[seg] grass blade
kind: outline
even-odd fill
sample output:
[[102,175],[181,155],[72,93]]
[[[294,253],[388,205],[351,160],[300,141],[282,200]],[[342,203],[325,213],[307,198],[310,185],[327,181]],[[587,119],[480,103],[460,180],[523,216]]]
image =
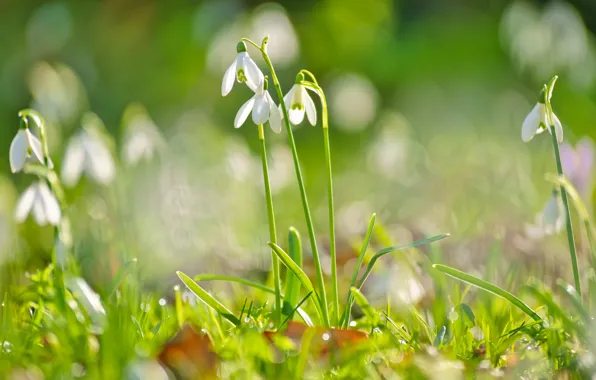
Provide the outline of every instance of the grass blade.
[[[238,283],[264,292],[270,294],[275,295],[275,290],[259,283],[237,277],[221,275],[205,274],[201,274],[194,277],[194,282],[207,281],[225,281]],[[290,310],[292,313],[296,310],[307,326],[314,326],[310,317],[304,310],[299,307],[297,307]],[[282,300],[286,299],[284,295],[285,294],[281,294]],[[301,302],[298,306],[300,306]]]
[[[374,230],[374,226],[376,218],[376,214],[374,212],[371,217],[363,243],[357,261],[351,280],[350,284],[350,288],[355,287],[359,270],[362,265],[367,250]],[[346,306],[340,320],[340,326],[346,328],[349,322],[349,311],[348,305],[351,305],[353,302],[353,297],[350,291],[348,295],[346,302]]]
[[377,315],[375,311],[369,302],[361,291],[354,287],[350,287],[350,291],[356,303],[362,310],[372,325],[375,325],[377,321]]
[[320,299],[317,292],[316,292],[312,283],[308,277],[304,272],[292,259],[283,249],[274,243],[270,242],[269,241],[269,245],[287,268],[295,274],[298,279],[302,284],[308,292],[313,292],[316,299],[314,303],[320,318],[323,323],[327,326],[329,325],[328,321],[325,317],[327,314],[323,312],[322,308],[327,306],[321,304]]
[[[355,286],[358,290],[362,289],[364,283],[372,271],[376,262],[382,257],[387,254],[393,252],[416,247],[422,245],[431,243],[445,238],[451,235],[447,233],[442,234],[438,235],[432,237],[416,241],[408,244],[397,246],[388,247],[381,250],[376,253],[372,258],[367,266],[366,270],[359,282],[357,286]],[[349,319],[350,312],[354,302],[352,298],[346,306],[346,315],[344,319],[344,326],[347,326]]]
[[434,264],[433,268],[456,279],[473,285],[481,289],[494,294],[505,299],[517,307],[537,322],[543,319],[537,314],[527,305],[521,300],[512,294],[497,286],[458,270],[441,264]]
[[[285,296],[282,310],[286,316],[294,307],[298,301],[300,290],[300,282],[296,276],[291,270],[287,270],[285,284],[285,288],[284,292]],[[296,264],[301,268],[303,264],[303,259],[301,239],[298,231],[292,227],[289,230],[288,238],[289,250],[289,255]]]
[[222,304],[216,299],[208,293],[192,279],[181,271],[177,271],[176,273],[178,276],[187,287],[191,291],[202,301],[229,321],[237,327],[240,323],[239,319],[233,315],[231,311],[229,310]]

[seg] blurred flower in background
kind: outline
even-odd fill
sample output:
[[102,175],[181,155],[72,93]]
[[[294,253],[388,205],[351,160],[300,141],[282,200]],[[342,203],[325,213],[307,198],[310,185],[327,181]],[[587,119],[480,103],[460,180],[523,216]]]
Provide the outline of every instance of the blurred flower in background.
[[143,105],[137,103],[133,103],[126,107],[123,115],[122,124],[123,131],[121,155],[123,162],[129,165],[133,166],[142,161],[150,161],[157,153],[162,152],[165,148],[165,142],[158,127],[150,117]]

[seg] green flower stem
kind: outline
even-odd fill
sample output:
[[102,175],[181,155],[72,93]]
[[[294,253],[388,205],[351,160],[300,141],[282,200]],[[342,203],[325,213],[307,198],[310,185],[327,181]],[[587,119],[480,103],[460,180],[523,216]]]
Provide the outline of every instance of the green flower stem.
[[[264,130],[263,125],[259,123],[258,128],[258,132],[261,148],[261,154],[264,183],[269,225],[270,241],[277,244],[275,218],[269,176]],[[281,321],[281,293],[280,270],[279,260],[274,252],[271,251],[274,287],[275,291],[275,311],[274,315],[277,326]]]
[[299,188],[309,236],[317,277],[317,283],[319,290],[319,296],[322,312],[323,323],[326,327],[330,327],[327,307],[327,301],[323,274],[315,236],[314,228],[300,166],[298,154],[290,123],[288,114],[281,87],[273,66],[271,61],[266,51],[266,47],[267,39],[264,39],[262,46],[257,45],[252,40],[242,38],[244,41],[256,47],[261,53],[270,71],[271,77],[279,99],[290,146],[292,153],[295,170]]
[[314,75],[307,70],[302,70],[302,72],[310,76],[313,81],[314,88],[321,100],[322,116],[322,124],[327,174],[328,184],[328,207],[329,229],[329,237],[332,284],[332,303],[334,311],[332,322],[337,325],[340,319],[339,312],[339,294],[337,272],[337,265],[336,242],[335,232],[334,209],[333,182],[331,158],[330,147],[328,121],[328,109],[325,95],[322,89],[318,84]]
[[58,250],[64,250],[60,253],[67,256],[67,258],[71,257],[72,237],[70,223],[67,217],[65,216],[66,206],[64,191],[56,172],[51,168],[51,164],[45,122],[41,116],[37,111],[30,109],[19,111],[19,116],[24,123],[28,125],[30,119],[40,121],[37,125],[39,130],[44,160],[44,170],[39,170],[39,173],[35,173],[41,179],[45,180],[56,197],[60,206],[62,217],[55,229],[55,243],[52,255],[52,259],[54,266],[57,296],[57,303],[62,310],[67,310],[66,299],[66,287],[64,279],[64,269],[58,257]]
[[[575,287],[578,295],[581,300],[581,284],[576,249],[574,238],[572,223],[568,201],[567,192],[564,187],[560,188],[562,202],[565,210],[566,228],[570,254],[574,278]],[[558,174],[563,177],[563,172],[558,143],[554,125],[554,123],[551,123],[550,129]],[[549,104],[547,107],[550,118],[552,121],[552,111]]]

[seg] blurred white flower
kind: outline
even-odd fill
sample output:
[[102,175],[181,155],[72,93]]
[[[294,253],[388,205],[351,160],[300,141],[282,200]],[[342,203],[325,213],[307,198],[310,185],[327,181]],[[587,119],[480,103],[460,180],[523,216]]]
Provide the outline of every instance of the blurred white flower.
[[553,192],[552,196],[550,197],[541,213],[536,216],[536,225],[526,226],[526,232],[528,236],[538,239],[542,237],[559,233],[561,231],[564,224],[564,215],[562,202],[558,193],[559,192]]
[[12,174],[22,170],[27,162],[43,163],[44,159],[41,142],[28,128],[21,128],[11,142],[9,154],[9,158]]
[[300,84],[304,77],[300,74],[296,77],[296,83],[284,97],[284,101],[287,108],[289,120],[293,125],[298,125],[303,121],[305,113],[311,125],[316,125],[317,115],[316,109],[313,100],[307,92],[306,87]]
[[35,221],[38,225],[43,226],[47,224],[58,225],[61,218],[61,211],[58,202],[46,183],[40,180],[27,188],[22,194],[17,202],[15,213],[15,220],[19,223],[24,222],[29,214],[32,213]]
[[165,142],[158,128],[141,105],[133,104],[128,107],[124,114],[124,119],[125,127],[123,139],[122,158],[126,164],[133,165],[137,164],[140,160],[150,161],[154,154],[165,147]]
[[[522,140],[525,142],[530,142],[536,134],[540,134],[546,130],[550,131],[547,121],[547,113],[545,103],[538,102],[526,117],[522,125]],[[555,133],[559,143],[563,143],[563,131],[561,123],[556,115],[553,112],[553,116],[555,127]]]
[[223,96],[225,96],[232,90],[234,82],[234,77],[240,83],[245,82],[250,89],[254,92],[256,92],[259,85],[263,82],[264,76],[254,61],[251,59],[246,50],[246,46],[244,42],[239,42],[237,46],[237,54],[236,58],[229,67],[224,74],[221,91]]
[[108,184],[115,178],[115,164],[109,149],[98,132],[90,128],[84,128],[72,137],[67,146],[62,166],[61,177],[65,186],[70,187],[75,186],[78,182],[83,172],[85,172],[96,182],[102,184]]
[[281,132],[281,113],[267,90],[267,82],[265,79],[257,88],[254,96],[241,106],[235,118],[234,125],[236,129],[243,125],[252,110],[252,119],[255,124],[259,125],[269,121],[272,130],[277,133]]

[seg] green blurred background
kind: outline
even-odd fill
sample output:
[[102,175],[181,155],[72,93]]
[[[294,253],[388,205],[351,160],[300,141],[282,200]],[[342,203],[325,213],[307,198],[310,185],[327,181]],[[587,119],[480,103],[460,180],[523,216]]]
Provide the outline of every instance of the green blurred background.
[[[238,86],[224,99],[220,92],[222,75],[235,56],[235,45],[242,36],[258,41],[269,34],[270,52],[285,92],[289,89],[299,68],[311,70],[328,94],[340,254],[351,255],[350,246],[361,238],[370,215],[375,211],[395,241],[408,241],[421,235],[448,232],[453,234],[445,249],[452,265],[481,271],[488,252],[498,244],[507,258],[531,265],[537,274],[566,269],[563,236],[531,237],[527,231],[553,190],[542,176],[555,171],[549,137],[542,135],[527,145],[520,140],[521,125],[543,83],[557,73],[560,77],[553,99],[555,110],[564,124],[566,141],[574,144],[581,136],[594,136],[596,73],[596,3],[589,1],[430,1],[346,0],[261,2],[234,0],[192,1],[29,1],[3,0],[0,4],[0,106],[1,189],[0,260],[5,267],[29,269],[49,261],[53,229],[36,227],[32,221],[18,227],[13,221],[14,201],[32,179],[22,174],[11,175],[7,157],[10,142],[18,128],[17,111],[32,106],[45,116],[50,127],[51,155],[59,168],[67,141],[80,126],[81,117],[87,109],[97,113],[114,139],[114,157],[120,162],[115,183],[102,187],[86,179],[67,192],[74,227],[76,257],[93,283],[102,285],[130,257],[137,257],[149,284],[162,289],[174,282],[174,271],[238,273],[269,267],[268,237],[256,129],[249,120],[239,131],[232,127],[237,108],[252,95],[244,86]],[[266,130],[280,239],[290,225],[306,231],[285,132],[276,135]],[[321,128],[304,125],[295,130],[321,247],[327,247],[326,188]],[[132,166],[122,160],[124,111],[132,102],[143,104],[168,146],[149,162]],[[248,50],[265,72],[258,53]],[[581,260],[587,260],[582,236]],[[4,277],[4,282],[18,282],[19,278]]]

